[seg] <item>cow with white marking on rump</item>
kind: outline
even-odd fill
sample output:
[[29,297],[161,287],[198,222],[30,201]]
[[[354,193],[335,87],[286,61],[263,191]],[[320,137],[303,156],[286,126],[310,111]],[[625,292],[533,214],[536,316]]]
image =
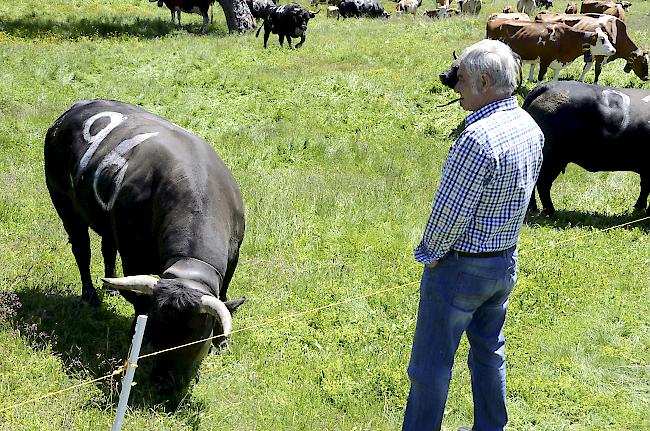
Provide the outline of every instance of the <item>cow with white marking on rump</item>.
[[541,13],[536,16],[535,21],[548,23],[559,22],[565,24],[582,31],[594,31],[599,28],[606,32],[616,51],[613,55],[606,57],[585,55],[585,65],[581,75],[577,80],[582,81],[595,61],[595,74],[594,83],[598,82],[601,71],[604,64],[620,58],[626,59],[626,63],[623,70],[627,73],[633,71],[641,79],[645,81],[649,79],[649,67],[650,57],[648,51],[639,49],[629,36],[624,22],[612,16],[596,14],[580,15],[548,13]]
[[[633,208],[639,211],[647,208],[646,214],[650,216],[650,207],[646,207],[650,191],[650,91],[644,89],[616,88],[580,83],[573,80],[540,84],[530,92],[522,106],[535,120],[544,133],[543,162],[536,187],[545,213],[552,215],[555,211],[550,194],[552,183],[569,163],[574,163],[591,172],[602,171],[631,171],[640,174],[640,194]],[[529,208],[536,211],[537,205],[533,194]]]
[[[227,302],[226,293],[237,264],[244,233],[244,207],[238,186],[230,171],[206,141],[160,117],[135,106],[116,101],[96,100],[77,102],[54,122],[47,132],[44,148],[45,178],[51,199],[67,233],[81,278],[83,300],[95,306],[100,303],[90,272],[90,228],[100,235],[106,285],[118,290],[134,307],[135,315],[149,315],[144,338],[158,351],[215,336],[214,345],[224,342],[233,327],[231,314],[244,299]],[[161,393],[173,406],[184,394],[212,343],[204,341],[157,356],[150,379],[159,385]],[[119,251],[124,277],[116,277],[116,256]]]
[[[264,29],[264,48],[266,48],[268,39],[271,33],[278,34],[280,46],[283,46],[285,36],[289,46],[292,49],[292,38],[300,38],[300,42],[296,44],[295,48],[300,48],[306,40],[306,33],[309,20],[315,17],[320,10],[316,12],[312,12],[295,3],[288,4],[275,7],[269,7],[267,15],[264,19],[263,27]],[[259,36],[262,26],[260,26],[255,37]]]
[[583,32],[561,23],[554,24],[496,19],[487,22],[487,38],[499,40],[507,44],[516,53],[520,56],[523,62],[531,64],[530,68],[529,81],[533,81],[535,67],[539,62],[538,82],[542,80],[549,67],[554,71],[553,79],[557,80],[561,69],[569,64],[585,52],[589,52],[593,55],[613,55],[615,50],[604,32],[599,28],[592,32]]

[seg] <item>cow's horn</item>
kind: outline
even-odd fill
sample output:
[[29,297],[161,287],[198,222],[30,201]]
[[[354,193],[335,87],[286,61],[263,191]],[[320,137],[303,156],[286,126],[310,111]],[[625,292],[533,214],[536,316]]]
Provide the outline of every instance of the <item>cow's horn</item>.
[[455,50],[454,49],[453,54],[454,60],[457,60],[458,58],[458,57]]
[[232,330],[232,315],[223,302],[213,296],[207,295],[202,295],[201,300],[202,305],[200,311],[200,312],[209,314],[219,319],[223,330],[223,334],[216,334],[219,335],[228,336]]
[[117,278],[102,278],[102,281],[109,286],[120,290],[129,291],[149,295],[153,295],[155,286],[159,280],[153,276],[147,275],[139,275],[135,276],[128,276]]

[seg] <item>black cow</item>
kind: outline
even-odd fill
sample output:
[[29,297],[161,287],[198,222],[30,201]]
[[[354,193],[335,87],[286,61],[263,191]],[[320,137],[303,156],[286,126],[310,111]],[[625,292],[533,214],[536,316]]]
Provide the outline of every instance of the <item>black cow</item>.
[[277,3],[273,0],[246,0],[246,3],[248,6],[254,19],[265,19],[269,12],[270,8],[276,7]]
[[[174,23],[174,15],[176,12],[179,28],[181,25],[181,12],[190,13],[195,13],[201,15],[203,18],[203,25],[202,29],[203,33],[207,33],[208,31],[210,21],[208,14],[209,9],[216,0],[157,0],[157,3],[159,7],[166,5],[171,12],[171,19]],[[154,2],[155,0],[149,0],[150,2]]]
[[[295,3],[291,3],[285,5],[267,8],[268,13],[263,22],[264,32],[264,48],[266,48],[269,35],[271,33],[279,35],[279,42],[282,47],[286,36],[290,48],[292,48],[291,39],[300,37],[300,42],[296,44],[296,48],[301,47],[305,41],[307,26],[309,19],[314,18],[319,11],[312,12]],[[256,36],[258,36],[263,26],[260,26],[257,31]]]
[[338,5],[340,14],[340,17],[347,18],[352,17],[389,18],[391,16],[389,12],[385,11],[381,3],[376,0],[341,0]]
[[[235,270],[244,233],[243,203],[237,183],[226,166],[207,142],[162,118],[135,106],[116,101],[96,100],[77,102],[51,125],[45,138],[44,155],[46,181],[52,201],[68,235],[81,277],[83,299],[96,306],[100,302],[91,279],[89,227],[101,236],[105,271],[105,283],[119,290],[134,307],[136,315],[148,314],[145,337],[156,351],[214,335],[218,345],[231,332],[231,314],[244,300],[226,301],[227,288]],[[151,378],[171,400],[177,400],[186,390],[210,346],[208,341],[157,356]],[[119,250],[125,277],[116,278],[116,254]],[[161,279],[141,274],[159,274]]]
[[553,7],[553,1],[551,0],[535,0],[536,7],[539,8],[544,8],[547,10],[552,7]]
[[[550,195],[552,183],[569,163],[575,163],[589,171],[634,171],[641,175],[641,192],[633,208],[640,210],[646,208],[650,187],[650,91],[641,89],[615,88],[586,84],[574,81],[559,81],[536,86],[526,98],[522,106],[536,121],[545,135],[544,158],[537,184],[537,189],[545,213],[553,214],[555,210]],[[537,205],[533,194],[529,208],[536,211]],[[646,213],[650,214],[650,207]]]

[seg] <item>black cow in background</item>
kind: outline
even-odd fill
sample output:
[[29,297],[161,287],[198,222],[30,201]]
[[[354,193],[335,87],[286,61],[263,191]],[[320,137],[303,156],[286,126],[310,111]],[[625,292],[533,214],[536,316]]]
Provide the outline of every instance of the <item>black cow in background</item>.
[[354,17],[361,18],[359,17],[380,18],[390,18],[390,13],[384,10],[383,5],[376,0],[341,0],[338,5],[339,9],[340,17],[347,18]]
[[248,6],[254,19],[265,19],[269,12],[272,7],[277,7],[277,3],[273,0],[246,0],[246,3]]
[[[280,46],[283,46],[285,36],[291,49],[291,38],[301,38],[300,42],[296,44],[296,48],[301,47],[306,39],[306,32],[309,19],[314,18],[319,11],[312,12],[295,3],[291,3],[285,5],[267,8],[268,13],[264,18],[264,48],[267,47],[268,38],[271,33],[279,35],[279,40]],[[255,36],[258,37],[262,27],[260,26]]]
[[[550,194],[552,183],[569,163],[574,163],[591,172],[600,171],[631,171],[641,174],[640,194],[634,206],[635,210],[645,210],[650,192],[650,91],[642,89],[618,88],[594,85],[573,81],[559,81],[539,85],[529,93],[522,106],[536,121],[544,133],[543,162],[536,187],[545,213],[552,215],[555,211]],[[533,194],[529,208],[536,211],[537,205]],[[650,207],[646,212],[650,216]]]
[[[44,155],[46,183],[54,206],[63,223],[81,276],[83,300],[98,306],[99,300],[91,278],[89,226],[100,235],[105,277],[104,282],[116,289],[133,305],[136,315],[148,314],[145,339],[157,351],[216,336],[215,342],[223,341],[231,331],[232,321],[231,314],[244,300],[226,302],[226,292],[238,261],[240,245],[244,235],[244,208],[239,188],[230,171],[207,142],[162,118],[135,106],[116,101],[97,100],[77,102],[51,125],[45,138]],[[173,404],[181,398],[195,375],[212,342],[204,341],[156,357],[151,378],[160,388],[160,394]],[[121,256],[124,277],[116,278],[116,252]],[[158,274],[159,279],[147,274]]]

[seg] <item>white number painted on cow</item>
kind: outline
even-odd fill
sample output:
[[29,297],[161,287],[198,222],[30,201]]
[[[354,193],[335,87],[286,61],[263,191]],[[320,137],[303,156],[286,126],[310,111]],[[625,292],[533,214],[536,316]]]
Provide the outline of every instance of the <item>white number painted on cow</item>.
[[[79,162],[79,167],[77,173],[77,179],[84,173],[87,165],[101,143],[111,131],[127,119],[127,117],[121,113],[108,111],[96,114],[87,119],[84,123],[83,130],[83,137],[89,146]],[[90,130],[93,124],[99,119],[106,117],[110,119],[109,124],[94,135],[91,135]]]
[[619,91],[611,89],[604,89],[601,94],[601,103],[612,111],[621,115],[621,119],[620,124],[616,125],[612,124],[612,126],[616,126],[616,130],[608,130],[604,128],[603,131],[604,136],[610,138],[617,138],[625,131],[629,124],[630,120],[630,100],[629,96]]
[[[128,166],[128,161],[124,156],[139,144],[152,137],[158,135],[158,132],[151,132],[136,135],[131,138],[124,140],[105,156],[99,164],[93,175],[93,190],[98,204],[106,211],[112,209],[123,182]],[[78,180],[86,169],[88,164],[102,142],[110,133],[113,130],[125,121],[129,117],[118,112],[106,111],[94,115],[85,121],[83,127],[83,138],[90,145],[80,160],[77,175]],[[117,173],[113,178],[112,190],[108,199],[104,200],[100,195],[98,188],[99,184],[99,180],[103,172],[108,170],[115,166]],[[90,135],[90,130],[93,124],[99,119],[106,117],[110,119],[109,123],[94,135]]]

